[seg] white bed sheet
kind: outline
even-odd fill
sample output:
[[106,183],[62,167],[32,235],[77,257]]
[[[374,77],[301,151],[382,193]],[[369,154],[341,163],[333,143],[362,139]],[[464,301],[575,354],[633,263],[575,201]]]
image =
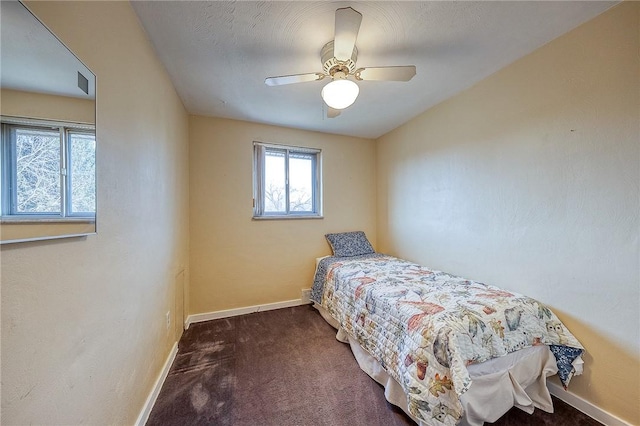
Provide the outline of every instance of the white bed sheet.
[[[473,382],[471,388],[460,397],[464,410],[464,415],[459,424],[466,426],[480,426],[487,422],[494,422],[514,406],[531,413],[537,408],[553,413],[552,399],[546,385],[546,378],[557,373],[557,368],[555,358],[547,346],[541,345],[522,350],[478,364],[470,365],[468,369]],[[335,319],[320,305],[313,305],[330,325],[337,329],[336,339],[344,343],[348,343],[361,369],[385,388],[385,399],[400,408],[420,425],[424,424],[409,413],[406,396],[400,384],[388,374],[375,359],[343,331]]]

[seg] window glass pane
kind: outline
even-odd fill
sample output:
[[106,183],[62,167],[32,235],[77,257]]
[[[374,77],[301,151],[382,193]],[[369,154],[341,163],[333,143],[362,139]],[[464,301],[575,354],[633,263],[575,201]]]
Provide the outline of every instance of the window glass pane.
[[297,153],[290,153],[289,162],[290,195],[289,206],[290,211],[295,212],[313,212],[313,165],[314,155]]
[[286,211],[285,161],[285,151],[273,150],[268,149],[265,153],[265,185],[264,192],[265,202],[264,209],[265,213],[282,213]]
[[319,171],[321,150],[300,147],[274,146],[254,142],[254,217],[321,217],[321,189],[318,177]]
[[69,154],[70,168],[71,204],[71,209],[72,213],[85,212],[95,213],[95,197],[96,193],[95,182],[95,136],[90,134],[74,133],[70,133],[70,156]]
[[21,128],[15,130],[16,188],[16,213],[59,213],[61,208],[60,165],[60,136],[58,131],[38,130]]

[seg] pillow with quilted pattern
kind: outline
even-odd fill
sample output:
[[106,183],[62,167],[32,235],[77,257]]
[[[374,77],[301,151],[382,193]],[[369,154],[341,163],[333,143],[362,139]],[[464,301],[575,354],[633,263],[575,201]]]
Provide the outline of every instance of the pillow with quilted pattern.
[[363,231],[356,231],[354,232],[334,233],[325,235],[331,247],[334,256],[341,257],[348,257],[376,253]]

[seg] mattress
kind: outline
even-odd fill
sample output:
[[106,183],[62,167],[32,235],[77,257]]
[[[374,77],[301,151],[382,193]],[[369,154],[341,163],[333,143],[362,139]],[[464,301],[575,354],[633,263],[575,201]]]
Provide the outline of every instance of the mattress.
[[[406,301],[406,295],[412,295],[416,292],[449,298],[448,292],[479,288],[473,298],[456,300],[457,305],[466,304],[463,311],[466,318],[462,328],[471,327],[468,311],[489,292],[499,294],[499,301],[492,305],[498,310],[513,298],[515,303],[525,302],[532,306],[528,315],[535,317],[543,313],[555,321],[554,314],[538,302],[479,283],[469,281],[412,264],[405,270],[404,261],[388,257],[394,268],[392,275],[385,277],[383,254],[362,261],[347,259],[329,259],[325,261],[347,264],[346,268],[331,270],[326,277],[328,286],[323,297],[323,306],[315,305],[325,320],[337,329],[337,339],[350,345],[361,369],[385,387],[385,396],[389,402],[400,407],[419,424],[456,424],[481,425],[485,422],[493,422],[514,406],[530,413],[536,408],[549,412],[554,411],[545,378],[558,373],[558,365],[563,365],[553,347],[552,336],[546,334],[544,322],[532,328],[539,337],[520,347],[505,350],[489,359],[473,358],[461,358],[475,361],[458,364],[457,371],[442,368],[441,358],[432,352],[424,370],[416,370],[416,362],[421,353],[406,352],[406,345],[417,343],[418,350],[425,350],[424,342],[437,347],[427,329],[417,332],[418,322],[432,325],[439,313],[446,314],[449,319],[457,314],[449,305],[436,305],[427,299]],[[386,319],[388,312],[407,304],[430,311],[400,320],[397,312]],[[477,333],[478,341],[492,330],[480,324],[472,330]],[[410,336],[397,341],[401,329],[406,329],[408,323]],[[484,315],[479,311],[478,321],[495,320],[495,315]],[[446,346],[446,351],[466,351],[465,356],[470,353],[468,348],[453,348]],[[502,331],[506,341],[514,334],[510,329]],[[358,272],[361,263],[366,271],[365,276]],[[497,310],[489,309],[485,314],[495,314]],[[578,356],[573,364],[578,365],[581,360]],[[326,304],[327,296],[333,301]],[[493,348],[498,338],[494,336]],[[394,322],[383,326],[382,322]],[[448,407],[457,407],[455,412]],[[565,346],[555,341],[555,345]]]

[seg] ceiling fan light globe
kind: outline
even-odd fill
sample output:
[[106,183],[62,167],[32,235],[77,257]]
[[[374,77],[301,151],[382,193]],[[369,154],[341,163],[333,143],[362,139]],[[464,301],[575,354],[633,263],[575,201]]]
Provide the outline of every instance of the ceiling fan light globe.
[[359,93],[359,87],[355,82],[344,79],[338,79],[340,80],[335,80],[324,86],[321,93],[322,98],[329,107],[340,110],[348,107],[354,103]]

